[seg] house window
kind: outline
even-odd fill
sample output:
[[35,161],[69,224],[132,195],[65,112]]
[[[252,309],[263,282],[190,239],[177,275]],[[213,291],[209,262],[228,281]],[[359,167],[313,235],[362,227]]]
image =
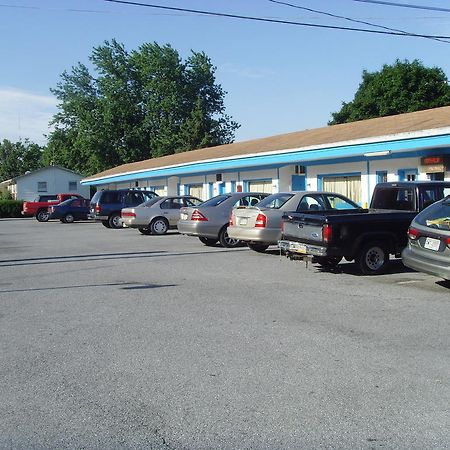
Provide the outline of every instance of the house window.
[[76,191],[77,189],[77,182],[75,181],[69,181],[69,191]]
[[38,192],[47,192],[47,182],[43,181],[42,182],[38,182]]

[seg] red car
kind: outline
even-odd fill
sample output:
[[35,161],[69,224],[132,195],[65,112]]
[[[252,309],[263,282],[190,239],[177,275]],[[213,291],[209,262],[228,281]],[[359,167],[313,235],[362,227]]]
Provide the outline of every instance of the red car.
[[33,202],[27,201],[23,202],[22,210],[21,214],[26,217],[30,217],[35,216],[37,220],[41,222],[45,222],[49,220],[50,214],[47,207],[51,206],[56,205],[66,200],[74,198],[84,198],[79,194],[74,194],[70,193],[68,194],[44,195],[39,196],[38,200]]

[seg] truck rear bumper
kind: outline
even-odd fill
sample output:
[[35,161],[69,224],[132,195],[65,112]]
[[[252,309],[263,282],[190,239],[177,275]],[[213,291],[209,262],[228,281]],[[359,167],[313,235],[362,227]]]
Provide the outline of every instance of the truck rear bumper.
[[308,255],[319,256],[326,256],[328,250],[324,247],[311,245],[309,244],[305,244],[297,242],[285,240],[278,241],[278,246],[280,250],[286,253],[292,253]]

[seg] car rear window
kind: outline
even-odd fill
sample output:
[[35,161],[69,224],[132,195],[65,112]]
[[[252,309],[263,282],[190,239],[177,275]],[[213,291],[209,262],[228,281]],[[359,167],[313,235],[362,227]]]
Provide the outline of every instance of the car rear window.
[[120,196],[120,192],[116,191],[103,191],[102,195],[101,196],[101,202],[104,204],[121,203]]
[[217,206],[219,205],[229,198],[230,198],[230,195],[218,195],[204,202],[197,206],[200,206],[205,207],[203,206],[212,207]]
[[149,207],[153,205],[162,198],[159,197],[155,197],[151,199],[147,201],[146,201],[141,205],[139,206],[148,207]]
[[92,203],[97,203],[100,198],[100,197],[102,193],[102,191],[97,191],[93,196],[91,200]]
[[282,207],[286,202],[292,198],[294,194],[274,194],[267,197],[259,202],[258,207],[261,208],[278,209]]
[[443,230],[450,231],[450,197],[448,197],[442,201],[436,203],[432,205],[418,215],[415,220],[418,224],[432,228]]

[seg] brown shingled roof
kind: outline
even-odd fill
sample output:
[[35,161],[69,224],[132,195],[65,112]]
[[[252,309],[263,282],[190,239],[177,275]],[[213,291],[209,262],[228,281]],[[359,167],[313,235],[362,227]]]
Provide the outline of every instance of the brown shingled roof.
[[450,126],[450,106],[391,116],[301,131],[252,140],[195,150],[121,165],[91,176],[84,180],[88,180],[132,172],[195,162],[218,158],[237,157],[253,154],[282,150],[295,149],[374,137],[441,128]]

